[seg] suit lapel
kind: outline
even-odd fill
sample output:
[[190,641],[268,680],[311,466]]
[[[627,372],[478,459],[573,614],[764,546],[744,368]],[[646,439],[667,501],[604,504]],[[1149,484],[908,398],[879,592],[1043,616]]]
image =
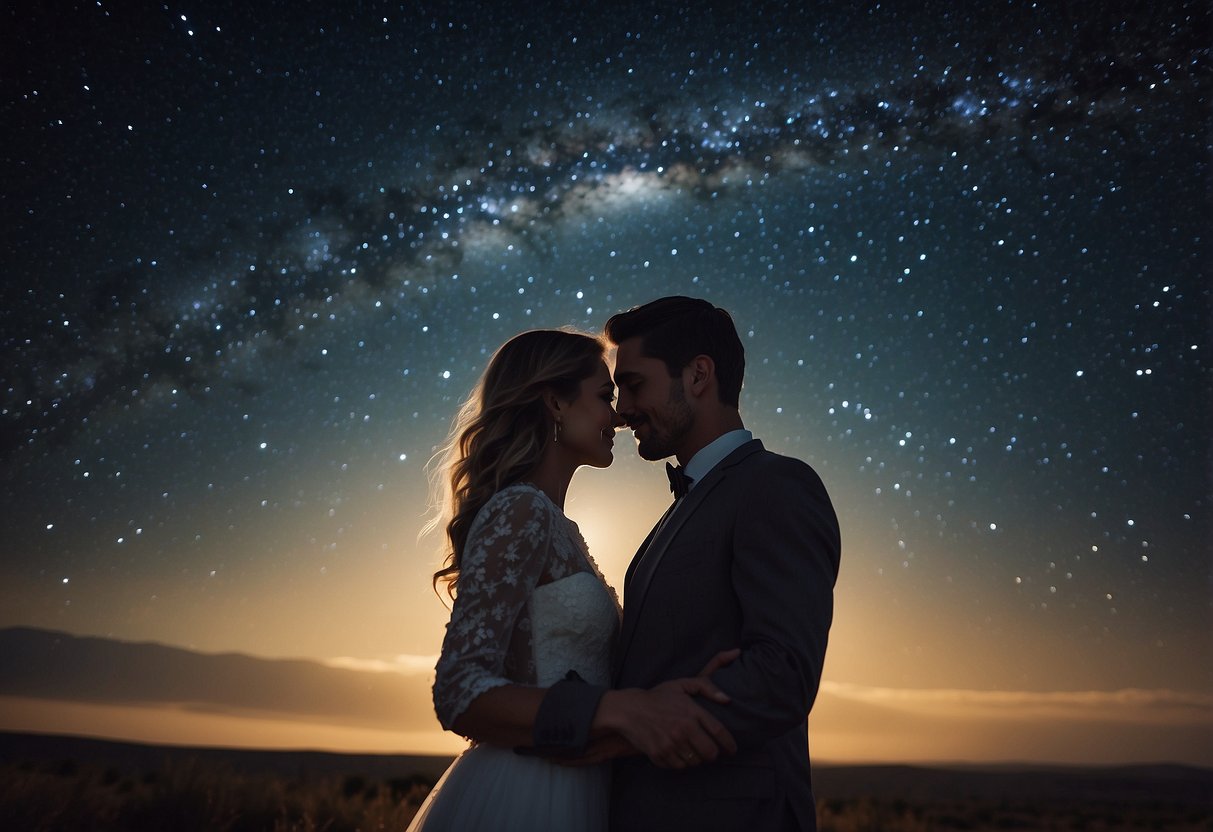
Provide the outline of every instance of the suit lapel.
[[625,574],[624,585],[624,592],[625,596],[629,593],[634,574],[645,553],[653,541],[659,529],[661,529],[674,507],[673,502],[650,531],[632,559]]
[[618,654],[617,671],[621,667],[629,649],[651,580],[667,550],[681,529],[704,503],[712,492],[736,465],[763,447],[759,440],[751,440],[734,451],[711,470],[701,483],[696,484],[677,507],[676,511],[671,507],[651,532],[629,566],[625,580],[625,610]]

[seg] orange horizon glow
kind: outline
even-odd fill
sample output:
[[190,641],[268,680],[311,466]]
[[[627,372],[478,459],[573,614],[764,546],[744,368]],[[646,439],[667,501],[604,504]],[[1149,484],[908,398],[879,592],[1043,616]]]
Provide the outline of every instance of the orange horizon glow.
[[[1086,655],[1080,643],[1058,638],[1047,615],[1024,624],[1011,613],[1016,597],[967,599],[950,575],[930,575],[904,567],[886,538],[890,532],[845,517],[846,506],[860,504],[842,483],[833,486],[844,521],[843,561],[836,592],[835,616],[820,695],[809,722],[813,760],[825,763],[1029,763],[1096,764],[1171,762],[1213,767],[1213,697],[1203,693],[1201,667],[1177,667],[1170,654],[1145,641],[1124,643],[1114,660]],[[0,614],[0,626],[32,626],[128,641],[153,641],[202,652],[300,658],[350,670],[392,672],[408,678],[408,696],[381,706],[381,714],[399,710],[399,720],[238,711],[222,705],[121,704],[0,697],[0,729],[174,745],[395,754],[457,754],[466,742],[441,730],[428,706],[430,674],[449,611],[430,589],[430,575],[440,560],[435,539],[416,537],[424,521],[425,491],[416,481],[403,493],[368,489],[354,498],[365,522],[353,523],[338,553],[284,582],[273,571],[199,577],[194,595],[154,574],[96,592],[86,573],[64,588],[71,598],[53,617],[23,603],[23,586],[10,586],[13,603]],[[579,471],[568,494],[566,512],[578,525],[608,582],[620,588],[628,561],[669,498],[663,480],[620,441],[612,469]],[[956,627],[962,605],[980,603],[986,627]],[[1018,683],[1026,668],[1057,685],[1055,691]]]
[[[809,722],[813,759],[820,764],[925,764],[1000,763],[1094,765],[1173,763],[1213,767],[1213,697],[1168,691],[1052,692],[881,689],[825,682]],[[338,753],[453,756],[468,746],[465,739],[441,730],[432,713],[408,713],[395,728],[356,716],[336,719],[197,705],[123,705],[0,696],[0,730],[65,735],[174,746],[272,750],[312,750]],[[418,687],[429,685],[430,677],[411,673]]]

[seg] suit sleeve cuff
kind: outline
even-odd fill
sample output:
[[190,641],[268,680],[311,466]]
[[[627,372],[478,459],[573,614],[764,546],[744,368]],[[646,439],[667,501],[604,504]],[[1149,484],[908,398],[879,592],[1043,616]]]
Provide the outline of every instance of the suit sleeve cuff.
[[602,686],[589,684],[573,670],[566,677],[549,688],[540,705],[533,728],[533,747],[515,749],[519,754],[548,757],[575,757],[583,754],[589,741],[591,725],[600,700],[608,688]]

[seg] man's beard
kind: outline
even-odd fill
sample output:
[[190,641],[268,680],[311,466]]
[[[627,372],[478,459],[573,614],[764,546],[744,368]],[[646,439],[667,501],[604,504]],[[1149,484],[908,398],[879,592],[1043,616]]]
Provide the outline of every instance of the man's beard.
[[659,429],[650,418],[647,422],[649,429],[647,437],[642,439],[638,437],[638,455],[643,459],[650,461],[660,460],[675,454],[676,448],[689,433],[693,425],[693,412],[686,400],[681,378],[676,378],[671,381],[670,394],[663,411],[660,415],[664,426],[664,430]]

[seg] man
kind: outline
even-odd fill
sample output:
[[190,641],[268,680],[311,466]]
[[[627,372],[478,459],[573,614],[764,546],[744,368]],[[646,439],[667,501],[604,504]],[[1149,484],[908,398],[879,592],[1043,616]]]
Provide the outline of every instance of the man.
[[[738,409],[745,354],[729,313],[702,300],[669,296],[614,316],[606,324],[606,335],[617,347],[615,379],[619,389],[618,412],[634,432],[641,458],[656,461],[673,455],[683,467],[669,470],[677,499],[640,548],[627,573],[613,692],[574,682],[561,683],[548,692],[535,727],[536,745],[558,746],[561,740],[617,731],[647,756],[623,756],[614,763],[610,828],[618,830],[812,830],[816,828],[807,740],[807,717],[818,689],[832,614],[832,596],[841,550],[837,519],[820,478],[803,462],[769,452],[744,429]],[[740,646],[740,656],[711,673],[711,680],[730,700],[686,696],[682,713],[668,689],[670,679],[695,676],[717,653]],[[666,697],[658,703],[654,695],[664,684]]]

